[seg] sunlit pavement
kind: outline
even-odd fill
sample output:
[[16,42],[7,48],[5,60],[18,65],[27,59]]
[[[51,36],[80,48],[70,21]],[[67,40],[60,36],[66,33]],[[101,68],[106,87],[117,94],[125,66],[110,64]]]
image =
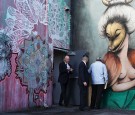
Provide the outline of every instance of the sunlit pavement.
[[107,110],[103,109],[99,110],[91,110],[79,111],[78,107],[74,106],[70,107],[72,106],[68,107],[64,107],[56,106],[57,105],[53,106],[52,107],[47,109],[43,108],[37,108],[26,111],[16,112],[4,113],[0,113],[0,115],[135,115],[135,111],[119,110]]

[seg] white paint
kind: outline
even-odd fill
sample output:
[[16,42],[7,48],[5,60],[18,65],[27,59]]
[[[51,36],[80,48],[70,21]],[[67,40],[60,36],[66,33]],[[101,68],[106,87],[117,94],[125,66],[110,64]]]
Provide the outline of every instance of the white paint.
[[11,38],[12,42],[12,47],[13,53],[20,53],[20,49],[19,46],[24,43],[24,39],[28,39],[32,32],[34,28],[34,25],[38,25],[39,22],[44,25],[48,25],[48,3],[45,4],[45,0],[14,0],[14,1],[16,8],[9,6],[7,10],[7,15],[5,20],[7,25],[7,27],[5,29],[6,34]]

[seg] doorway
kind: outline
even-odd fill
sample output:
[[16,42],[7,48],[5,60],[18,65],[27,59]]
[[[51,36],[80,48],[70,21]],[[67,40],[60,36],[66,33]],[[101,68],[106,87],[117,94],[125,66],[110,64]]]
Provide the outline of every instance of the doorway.
[[65,55],[66,55],[66,51],[56,50],[54,50],[54,78],[53,93],[53,104],[58,104],[59,103],[60,93],[61,90],[60,85],[58,81],[59,73],[59,66],[60,62],[62,62]]
[[[78,50],[80,51],[75,51],[75,55],[74,56],[70,56],[71,61],[70,62],[70,63],[72,66],[74,70],[74,72],[70,77],[68,87],[68,93],[70,94],[69,97],[70,97],[69,100],[71,102],[68,102],[72,105],[79,105],[80,101],[79,102],[80,98],[79,93],[78,78],[78,68],[79,64],[81,61],[83,54],[87,53],[86,52],[85,50]],[[53,93],[53,104],[58,104],[59,102],[60,94],[61,90],[60,85],[58,82],[59,72],[59,63],[62,62],[64,57],[67,53],[66,51],[54,50],[54,78]]]

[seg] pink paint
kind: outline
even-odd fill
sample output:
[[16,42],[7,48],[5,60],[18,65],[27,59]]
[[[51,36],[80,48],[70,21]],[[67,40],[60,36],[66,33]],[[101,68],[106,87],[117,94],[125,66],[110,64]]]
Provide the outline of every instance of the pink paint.
[[[14,111],[19,110],[28,109],[29,105],[29,95],[27,92],[27,87],[29,86],[24,86],[26,85],[22,84],[21,79],[18,78],[20,77],[16,75],[17,64],[16,62],[19,54],[17,54],[13,53],[11,59],[12,72],[10,76],[6,76],[4,80],[0,81],[0,112],[3,111]],[[49,25],[44,25],[39,22],[37,22],[39,23],[34,25],[34,29],[31,31],[37,31],[38,33],[38,35],[40,35],[42,39],[49,43],[49,51],[50,54],[53,55],[52,38],[49,37],[48,26]],[[16,7],[14,3],[14,0],[0,0],[0,29],[5,29],[6,25],[7,26],[5,22],[7,10],[9,6],[14,7],[16,10]],[[52,104],[52,81],[49,81],[49,85],[47,89],[47,93],[41,91],[38,93],[37,93],[44,103],[45,100],[50,107]],[[17,42],[16,48],[17,50],[20,46],[17,44],[24,44],[24,42],[23,42],[25,38],[21,38],[21,36],[19,36],[23,33],[16,33],[19,39]],[[38,99],[35,103],[35,100],[32,101],[38,106],[39,105],[43,106],[43,104]],[[46,0],[46,5],[48,2],[48,0]],[[11,38],[14,39],[16,38]],[[34,93],[33,95],[35,95]],[[29,38],[30,40],[30,37]]]
[[0,82],[0,96],[1,94],[0,98],[2,101],[0,105],[0,111],[11,111],[24,109],[28,108],[28,94],[26,93],[26,89],[27,87],[26,86],[22,86],[19,79],[16,78],[15,70],[17,65],[16,64],[15,59],[17,56],[17,54],[12,54],[11,61],[12,68],[12,72],[10,77],[7,76],[4,80]]
[[49,85],[47,89],[48,93],[47,91],[47,100],[46,98],[48,106],[52,106],[52,98],[53,86],[53,81],[51,79],[49,82]]

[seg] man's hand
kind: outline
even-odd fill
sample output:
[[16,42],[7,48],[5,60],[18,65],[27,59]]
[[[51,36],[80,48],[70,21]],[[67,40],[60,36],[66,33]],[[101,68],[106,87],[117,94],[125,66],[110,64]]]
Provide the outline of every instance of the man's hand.
[[87,83],[85,82],[82,83],[84,84],[82,85],[87,86]]
[[72,72],[74,70],[71,68],[66,70],[68,70],[68,72]]
[[71,67],[70,69],[71,73],[73,70]]

